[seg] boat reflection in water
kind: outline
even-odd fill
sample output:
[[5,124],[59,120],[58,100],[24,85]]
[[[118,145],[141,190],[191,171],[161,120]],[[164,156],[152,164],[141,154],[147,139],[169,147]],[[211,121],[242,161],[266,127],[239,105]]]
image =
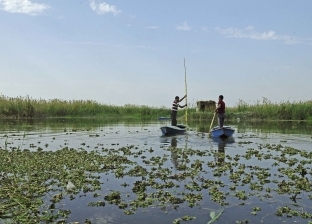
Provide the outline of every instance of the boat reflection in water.
[[177,172],[179,164],[179,155],[177,153],[177,149],[178,141],[177,137],[173,136],[167,136],[165,137],[161,137],[160,140],[161,144],[166,147],[170,146],[169,147],[169,148],[171,155],[171,160],[173,164],[174,168]]
[[226,138],[218,137],[212,137],[213,141],[218,144],[218,153],[215,159],[217,160],[215,161],[217,166],[223,165],[225,160],[225,150],[226,146],[231,144],[235,142],[235,139],[232,137],[224,137]]
[[179,157],[176,152],[175,149],[177,146],[177,142],[178,142],[176,137],[172,137],[171,140],[171,148],[172,146],[171,153],[171,160],[174,166],[175,170],[177,170],[179,165],[178,159]]

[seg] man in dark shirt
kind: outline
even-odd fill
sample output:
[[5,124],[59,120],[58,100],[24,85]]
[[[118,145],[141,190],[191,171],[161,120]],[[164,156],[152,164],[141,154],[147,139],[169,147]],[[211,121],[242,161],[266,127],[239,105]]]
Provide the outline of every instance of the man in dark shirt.
[[223,102],[223,98],[224,98],[222,94],[221,96],[220,94],[219,99],[216,110],[215,111],[217,114],[218,112],[218,119],[219,127],[222,128],[224,123],[225,113],[225,103]]
[[176,96],[174,102],[173,100],[171,115],[171,124],[172,126],[176,126],[177,124],[177,119],[176,121],[177,116],[177,112],[179,107],[182,108],[186,107],[187,105],[185,104],[184,106],[180,106],[179,103],[180,102],[185,98],[186,98],[186,94],[180,101],[179,96]]

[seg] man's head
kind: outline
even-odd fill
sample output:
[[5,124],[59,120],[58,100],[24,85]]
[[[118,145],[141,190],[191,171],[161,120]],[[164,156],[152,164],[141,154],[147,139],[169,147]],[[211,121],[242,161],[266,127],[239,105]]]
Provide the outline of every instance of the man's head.
[[223,100],[224,96],[223,98],[223,95],[219,95],[219,99],[222,100]]
[[179,96],[177,96],[176,95],[175,100],[179,101]]

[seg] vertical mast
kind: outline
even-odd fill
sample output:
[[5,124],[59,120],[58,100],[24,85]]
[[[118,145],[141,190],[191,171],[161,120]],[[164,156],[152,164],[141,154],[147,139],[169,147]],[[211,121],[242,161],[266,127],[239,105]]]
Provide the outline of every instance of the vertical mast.
[[[187,95],[187,83],[186,72],[185,59],[184,57],[184,61],[185,75],[185,95]],[[188,113],[187,115],[188,109],[188,107],[186,107],[185,112],[185,120],[187,124],[187,117]],[[188,98],[187,96],[185,100],[186,104],[187,106],[187,98]]]

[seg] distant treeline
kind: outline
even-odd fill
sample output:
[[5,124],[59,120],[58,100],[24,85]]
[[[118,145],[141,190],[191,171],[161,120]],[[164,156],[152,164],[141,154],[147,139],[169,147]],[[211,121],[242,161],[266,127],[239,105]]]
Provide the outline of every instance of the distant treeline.
[[[33,118],[56,117],[111,117],[147,119],[162,117],[170,117],[171,107],[156,107],[133,105],[129,104],[121,106],[102,104],[92,100],[71,100],[69,101],[57,99],[48,100],[40,99],[33,99],[28,96],[24,97],[18,97],[14,98],[0,95],[0,117],[19,118]],[[275,120],[312,120],[312,101],[289,102],[273,103],[264,97],[262,102],[258,101],[254,104],[249,104],[241,100],[239,102],[236,106],[226,108],[227,119],[235,119],[239,118]],[[197,111],[196,107],[188,106],[188,117],[192,120],[211,120],[215,111]],[[180,118],[183,116],[184,112],[180,109],[179,114]]]

